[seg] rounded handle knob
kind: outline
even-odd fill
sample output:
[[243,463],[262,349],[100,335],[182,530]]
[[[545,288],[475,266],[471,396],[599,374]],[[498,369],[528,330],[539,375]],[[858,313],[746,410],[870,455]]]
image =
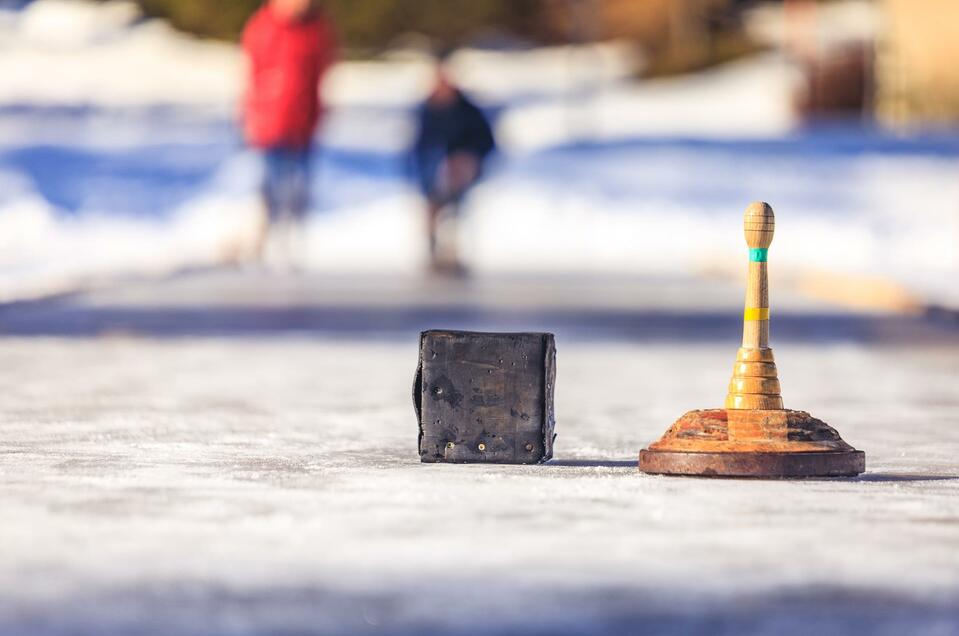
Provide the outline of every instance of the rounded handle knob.
[[744,230],[745,238],[749,248],[755,249],[760,248],[768,248],[772,241],[775,228],[775,219],[772,207],[766,202],[758,201],[750,204],[746,209],[744,216]]

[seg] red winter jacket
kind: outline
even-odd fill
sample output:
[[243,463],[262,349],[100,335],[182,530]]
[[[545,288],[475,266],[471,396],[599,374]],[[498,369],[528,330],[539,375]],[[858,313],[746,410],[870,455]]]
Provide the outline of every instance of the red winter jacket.
[[335,57],[335,44],[332,26],[320,13],[301,20],[287,19],[279,15],[268,2],[250,18],[243,32],[242,45],[249,60],[249,77],[244,103],[244,133],[249,144],[261,148],[279,148],[302,149],[309,145],[323,111],[319,90],[320,80]]

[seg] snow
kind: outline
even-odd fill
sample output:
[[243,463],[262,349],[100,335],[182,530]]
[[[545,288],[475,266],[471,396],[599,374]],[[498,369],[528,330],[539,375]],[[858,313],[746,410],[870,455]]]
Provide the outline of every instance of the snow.
[[678,136],[730,139],[773,137],[790,132],[796,122],[788,98],[797,78],[789,66],[775,55],[731,63],[721,68],[704,72],[693,78],[686,77],[654,80],[638,84],[601,85],[594,91],[573,100],[558,100],[512,109],[501,118],[499,131],[510,147],[527,150],[567,143],[627,139],[639,136],[665,137]]
[[200,41],[178,33],[161,21],[133,22],[139,16],[135,4],[126,2],[91,3],[74,0],[43,0],[28,4],[11,23],[0,27],[0,102],[11,104],[75,104],[117,108],[157,104],[212,107],[227,113],[240,89],[240,57],[233,46]]
[[[512,51],[463,50],[450,61],[462,84],[494,115],[501,153],[467,203],[463,243],[476,273],[579,271],[614,274],[715,273],[738,276],[743,256],[738,219],[747,202],[760,198],[772,202],[780,221],[771,261],[779,283],[816,288],[834,297],[849,294],[828,289],[830,279],[845,280],[843,290],[882,287],[888,294],[857,294],[856,303],[900,310],[931,304],[958,306],[959,136],[949,131],[902,138],[856,126],[799,129],[789,106],[795,71],[780,54],[765,54],[690,76],[637,82],[631,76],[643,63],[641,55],[621,42],[601,45]],[[156,274],[228,261],[250,251],[260,208],[256,192],[257,158],[243,150],[234,119],[243,62],[235,46],[192,39],[155,20],[137,20],[133,4],[38,0],[0,22],[0,300],[36,297],[130,274]],[[332,107],[316,158],[315,209],[308,228],[302,267],[319,272],[413,272],[422,267],[425,249],[419,200],[407,180],[404,153],[414,133],[411,111],[428,83],[429,67],[421,55],[400,51],[378,60],[340,63],[323,89]],[[836,15],[854,15],[857,6],[850,5]]]
[[804,47],[811,46],[819,53],[854,43],[867,44],[883,37],[884,17],[882,7],[867,0],[843,0],[839,2],[817,5],[799,5],[787,6],[776,4],[764,4],[756,7],[747,14],[745,24],[747,31],[758,41],[782,47]]

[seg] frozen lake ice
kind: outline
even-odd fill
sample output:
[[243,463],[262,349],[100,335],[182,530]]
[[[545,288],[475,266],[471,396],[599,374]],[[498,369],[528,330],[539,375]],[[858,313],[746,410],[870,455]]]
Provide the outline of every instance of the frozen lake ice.
[[[927,318],[900,321],[890,338],[888,316],[836,314],[811,305],[804,314],[782,293],[782,330],[772,332],[787,406],[811,411],[867,453],[867,473],[856,479],[800,481],[706,480],[647,476],[636,472],[636,453],[687,409],[720,405],[737,344],[735,320],[704,330],[741,298],[685,305],[673,300],[674,314],[693,316],[670,331],[657,331],[656,314],[642,311],[644,293],[700,286],[699,300],[710,298],[709,284],[676,282],[632,287],[630,305],[606,308],[636,330],[590,330],[590,320],[562,318],[563,294],[538,319],[541,326],[559,325],[556,458],[544,466],[420,465],[410,390],[416,355],[416,328],[472,320],[477,327],[527,318],[514,302],[492,303],[476,314],[445,313],[422,297],[423,316],[360,281],[331,290],[319,279],[257,281],[246,276],[187,277],[150,289],[139,284],[31,306],[9,305],[0,316],[4,329],[34,335],[0,339],[0,483],[4,521],[0,526],[0,633],[29,634],[624,634],[950,634],[959,629],[959,391],[959,338],[948,320],[930,332]],[[355,307],[364,293],[381,319],[352,332],[334,322],[284,323],[271,330],[221,322],[219,333],[203,320],[223,320],[216,307],[247,308],[249,297],[314,319],[340,304]],[[178,330],[130,308],[188,307],[204,287],[209,315],[182,313]],[[437,297],[454,308],[461,301],[448,289]],[[796,328],[805,316],[817,328]]]

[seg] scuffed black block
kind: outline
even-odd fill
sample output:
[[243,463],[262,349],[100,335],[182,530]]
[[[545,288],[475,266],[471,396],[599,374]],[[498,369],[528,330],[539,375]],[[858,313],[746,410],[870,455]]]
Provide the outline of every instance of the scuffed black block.
[[419,427],[419,453],[422,462],[466,463],[471,462],[533,464],[551,459],[555,424],[553,401],[556,370],[554,336],[547,333],[489,333],[431,330],[421,333],[418,364],[414,383],[413,396]]

